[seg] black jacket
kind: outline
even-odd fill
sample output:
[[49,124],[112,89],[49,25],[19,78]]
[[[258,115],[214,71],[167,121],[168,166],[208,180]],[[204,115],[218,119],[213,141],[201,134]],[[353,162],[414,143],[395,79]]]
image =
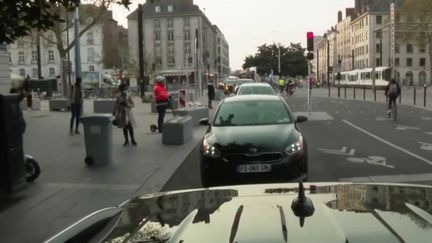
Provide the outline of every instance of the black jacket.
[[401,90],[400,86],[397,82],[393,81],[395,82],[389,82],[389,83],[386,88],[385,91],[385,95],[387,95],[391,84],[394,83],[397,85],[397,95],[395,96],[399,96],[401,94]]

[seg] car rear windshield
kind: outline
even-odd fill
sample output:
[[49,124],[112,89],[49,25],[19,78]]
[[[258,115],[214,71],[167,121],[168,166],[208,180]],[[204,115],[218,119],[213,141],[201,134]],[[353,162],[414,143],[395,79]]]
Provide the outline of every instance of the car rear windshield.
[[239,94],[242,95],[257,94],[270,95],[274,95],[274,93],[271,87],[259,86],[254,87],[252,86],[247,86],[243,87],[240,87]]
[[215,117],[213,126],[241,126],[264,125],[287,124],[292,122],[292,120],[288,110],[283,102],[278,100],[272,101],[252,101],[225,102],[221,105]]

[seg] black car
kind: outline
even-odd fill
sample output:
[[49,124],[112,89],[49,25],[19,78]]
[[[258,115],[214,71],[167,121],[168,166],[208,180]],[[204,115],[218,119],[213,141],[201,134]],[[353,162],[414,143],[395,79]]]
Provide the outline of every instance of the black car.
[[300,185],[287,183],[285,184],[268,184],[167,192],[156,194],[139,196],[129,200],[116,207],[105,208],[87,216],[49,239],[44,243],[68,242],[72,243],[93,242],[123,242],[127,243],[166,242],[202,243],[221,242],[261,242],[265,243],[280,242],[417,242],[431,242],[432,236],[431,224],[432,210],[428,198],[432,193],[432,186],[423,186],[388,184],[334,184],[319,183]]
[[247,180],[257,177],[258,181],[270,179],[297,180],[306,180],[308,171],[307,150],[306,142],[295,123],[306,121],[306,117],[300,116],[296,119],[292,116],[288,106],[280,96],[257,95],[231,97],[223,100],[219,106],[211,123],[206,119],[201,120],[201,124],[210,125],[203,140],[200,152],[201,158],[201,174],[203,186],[210,186],[216,181],[225,181],[229,179]]

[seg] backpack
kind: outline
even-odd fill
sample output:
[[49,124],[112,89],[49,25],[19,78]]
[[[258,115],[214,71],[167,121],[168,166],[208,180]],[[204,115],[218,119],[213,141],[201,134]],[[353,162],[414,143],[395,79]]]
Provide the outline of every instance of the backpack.
[[389,85],[388,94],[388,95],[395,96],[399,95],[398,94],[398,85],[396,83],[392,83]]

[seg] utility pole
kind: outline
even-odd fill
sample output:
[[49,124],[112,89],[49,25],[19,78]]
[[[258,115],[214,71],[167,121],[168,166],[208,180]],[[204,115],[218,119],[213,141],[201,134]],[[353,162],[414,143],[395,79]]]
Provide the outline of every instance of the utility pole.
[[280,45],[278,42],[278,75],[281,76],[281,56],[280,49]]
[[144,58],[143,37],[143,17],[142,4],[139,4],[138,7],[138,46],[139,72],[139,79],[141,94],[141,98],[143,98],[145,94],[146,86],[144,79]]
[[42,75],[41,58],[41,50],[40,33],[38,29],[37,36],[37,58],[38,74],[38,79],[42,79]]
[[79,9],[80,8],[76,7],[75,12],[75,55],[75,79],[80,78],[81,78],[81,62],[80,43],[80,38],[79,31],[80,33],[79,24]]

